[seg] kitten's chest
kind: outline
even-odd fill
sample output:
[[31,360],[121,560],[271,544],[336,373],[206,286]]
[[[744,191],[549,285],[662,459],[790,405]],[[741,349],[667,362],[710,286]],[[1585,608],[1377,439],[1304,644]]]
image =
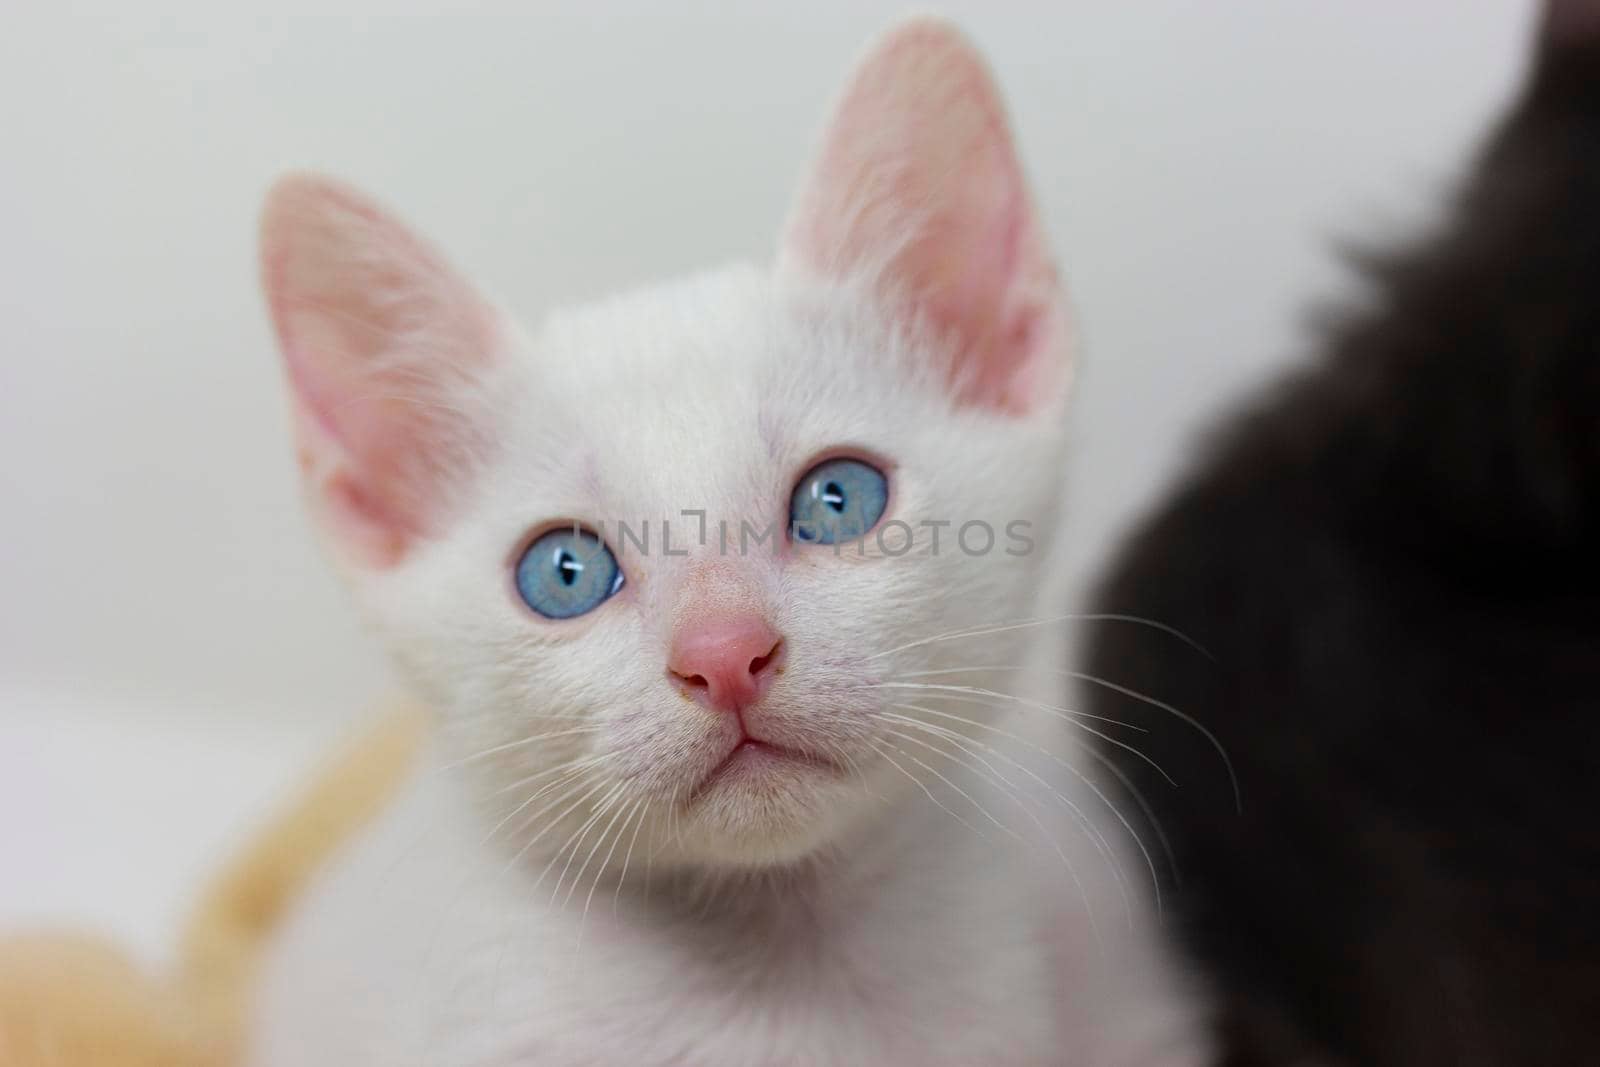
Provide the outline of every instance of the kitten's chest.
[[268,966],[257,1065],[309,1067],[622,1063],[651,1064],[1052,1062],[1061,987],[1047,923],[1040,921],[1035,885],[987,868],[977,857],[917,849],[928,861],[834,901],[798,894],[791,907],[772,904],[750,913],[747,901],[716,893],[658,914],[641,914],[640,902],[569,880],[553,898],[548,884],[536,892],[496,854],[473,845],[483,837],[424,784],[414,787],[308,896]]
[[1165,991],[1124,985],[1116,967],[1088,945],[1059,882],[1011,852],[933,823],[934,842],[918,840],[879,875],[831,900],[798,894],[789,905],[746,915],[741,902],[714,894],[690,908],[641,915],[639,902],[570,878],[554,896],[548,883],[537,891],[497,853],[481,846],[483,830],[420,782],[311,890],[268,963],[251,1063],[256,1067],[505,1067],[526,1064],[720,1065],[1156,1063],[1100,1055],[1112,1009],[1125,1018],[1181,1021]]
[[530,966],[501,1003],[500,1038],[482,1062],[748,1065],[758,1063],[850,1064],[873,1063],[1048,1063],[1061,1054],[1051,993],[1059,987],[1042,940],[996,955],[980,943],[989,921],[982,919],[950,936],[935,938],[928,929],[902,939],[897,930],[880,928],[863,944],[856,929],[817,928],[807,942],[796,929],[773,932],[770,942],[751,929],[751,941],[694,946],[673,938],[642,941],[634,934],[610,949],[590,939],[575,953],[546,945],[550,967]]

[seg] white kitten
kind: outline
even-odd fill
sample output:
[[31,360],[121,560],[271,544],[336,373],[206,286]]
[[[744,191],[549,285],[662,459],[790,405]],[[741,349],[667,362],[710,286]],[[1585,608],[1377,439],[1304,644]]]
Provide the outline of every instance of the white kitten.
[[[291,381],[308,496],[360,603],[442,723],[429,765],[308,895],[266,969],[251,1062],[268,1067],[535,1064],[1203,1063],[1198,1011],[1165,975],[1127,886],[1133,869],[1071,806],[1105,824],[1106,803],[1063,773],[1053,630],[998,624],[1036,614],[1057,501],[1069,367],[1065,309],[993,85],[971,49],[945,25],[921,19],[896,29],[866,59],[840,105],[769,272],[738,267],[556,316],[527,338],[400,225],[353,191],[318,178],[287,178],[270,195],[263,226],[264,281]],[[1021,699],[988,698],[973,688],[999,685]]]

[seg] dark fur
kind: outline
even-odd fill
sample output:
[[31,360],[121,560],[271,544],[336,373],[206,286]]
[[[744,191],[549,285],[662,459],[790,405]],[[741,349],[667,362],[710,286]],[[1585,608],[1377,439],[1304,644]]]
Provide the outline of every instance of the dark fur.
[[1094,610],[1140,615],[1177,628],[1207,648],[1214,660],[1159,632],[1117,623],[1097,627],[1085,669],[1178,706],[1213,729],[1233,758],[1243,795],[1239,813],[1216,751],[1162,711],[1107,690],[1087,690],[1088,710],[1147,728],[1127,737],[1171,773],[1177,788],[1122,750],[1107,748],[1153,808],[1173,854],[1165,920],[1224,998],[1228,1064],[1323,1062],[1415,1066],[1600,1064],[1600,40],[1545,42],[1522,97],[1486,145],[1446,223],[1434,236],[1374,267],[1371,301],[1335,328],[1324,356],[1229,423],[1204,460],[1135,535],[1100,586]]

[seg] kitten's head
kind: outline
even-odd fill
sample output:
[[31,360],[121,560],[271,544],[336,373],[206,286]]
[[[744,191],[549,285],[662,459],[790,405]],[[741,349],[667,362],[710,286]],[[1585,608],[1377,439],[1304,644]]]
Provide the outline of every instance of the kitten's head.
[[1068,367],[1065,311],[995,89],[973,51],[947,26],[920,20],[893,31],[867,58],[840,104],[783,237],[774,270],[730,269],[558,315],[527,336],[479,296],[429,247],[356,192],[319,178],[288,177],[270,195],[263,226],[264,282],[289,375],[309,501],[364,606],[408,675],[435,705],[502,838],[541,856],[602,841],[650,850],[660,862],[721,866],[788,862],[823,848],[941,761],[911,741],[913,721],[960,734],[994,709],[917,700],[917,689],[884,685],[913,671],[1006,661],[997,637],[940,638],[1030,616],[1045,553],[1034,549],[1054,517]]

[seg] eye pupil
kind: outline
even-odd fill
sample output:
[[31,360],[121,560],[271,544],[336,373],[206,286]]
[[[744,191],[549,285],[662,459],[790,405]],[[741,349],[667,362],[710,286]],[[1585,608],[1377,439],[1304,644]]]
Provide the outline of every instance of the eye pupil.
[[566,586],[572,586],[581,578],[584,568],[583,563],[577,560],[568,549],[562,549],[557,553],[556,565],[559,578]]
[[845,493],[836,481],[829,481],[823,487],[820,497],[821,501],[837,513],[844,513],[847,501]]

